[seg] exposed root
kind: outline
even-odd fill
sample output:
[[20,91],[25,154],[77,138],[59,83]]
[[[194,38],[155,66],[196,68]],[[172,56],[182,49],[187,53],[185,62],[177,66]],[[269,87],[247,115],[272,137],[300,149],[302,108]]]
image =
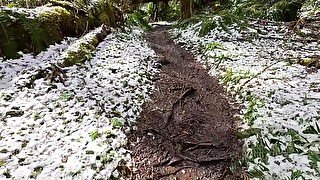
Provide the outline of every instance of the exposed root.
[[195,89],[191,87],[191,88],[188,89],[182,93],[176,101],[172,104],[169,116],[167,117],[165,121],[166,122],[166,126],[165,124],[166,128],[170,123],[173,118],[174,114],[174,110],[179,103],[180,102],[189,95],[195,92],[196,91]]

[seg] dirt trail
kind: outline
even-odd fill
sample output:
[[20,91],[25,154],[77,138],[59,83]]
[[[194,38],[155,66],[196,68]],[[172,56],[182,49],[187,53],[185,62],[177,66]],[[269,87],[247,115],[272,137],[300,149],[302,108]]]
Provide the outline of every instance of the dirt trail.
[[192,55],[173,42],[167,31],[168,27],[159,27],[148,34],[148,40],[150,45],[160,57],[159,61],[162,65],[161,72],[157,77],[156,84],[156,88],[151,97],[151,101],[146,102],[137,125],[138,129],[130,134],[129,139],[131,143],[130,148],[132,151],[136,169],[133,174],[132,179],[179,179],[183,180],[194,179],[239,179],[238,175],[231,175],[228,168],[232,162],[240,157],[242,152],[242,142],[236,138],[237,126],[236,120],[233,116],[235,112],[229,104],[224,90],[216,78],[209,77],[208,72],[198,63],[197,63]]

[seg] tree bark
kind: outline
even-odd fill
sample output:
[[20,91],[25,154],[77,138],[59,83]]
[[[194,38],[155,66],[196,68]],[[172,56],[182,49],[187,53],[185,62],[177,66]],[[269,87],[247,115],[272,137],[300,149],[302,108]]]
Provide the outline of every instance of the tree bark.
[[181,19],[186,19],[191,18],[192,14],[192,0],[180,0],[181,6]]

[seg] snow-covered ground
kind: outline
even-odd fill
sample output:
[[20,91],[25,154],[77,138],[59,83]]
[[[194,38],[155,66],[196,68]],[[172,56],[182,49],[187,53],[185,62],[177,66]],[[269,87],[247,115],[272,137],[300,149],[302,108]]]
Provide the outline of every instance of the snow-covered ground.
[[48,49],[35,56],[31,54],[22,54],[22,57],[18,59],[8,60],[2,60],[0,56],[0,90],[9,88],[12,86],[12,82],[13,78],[17,76],[20,72],[24,71],[28,71],[35,68],[39,68],[39,66],[43,67],[44,66],[51,63],[54,63],[56,60],[64,50],[68,48],[71,43],[72,45],[75,40],[75,38],[67,38],[59,43],[53,44],[55,45],[51,45],[47,48]]
[[305,17],[315,14],[320,13],[320,0],[307,0],[303,5],[301,9],[300,17],[301,15],[301,17]]
[[251,22],[250,27],[241,32],[236,25],[230,27],[228,32],[220,28],[213,29],[209,34],[203,37],[199,37],[198,33],[201,23],[196,24],[184,29],[175,29],[170,33],[176,38],[176,42],[193,51],[199,61],[209,68],[211,75],[220,77],[221,82],[243,107],[240,116],[244,123],[244,131],[238,136],[245,137],[246,147],[246,156],[237,164],[247,167],[249,176],[259,179],[263,177],[267,179],[320,179],[320,126],[319,122],[320,116],[320,71],[313,67],[307,67],[297,64],[298,60],[320,57],[320,44],[315,41],[308,42],[302,38],[292,34],[282,23],[262,22]]
[[[1,64],[0,72],[5,78],[1,78],[0,102],[0,178],[27,179],[31,178],[38,179],[108,179],[112,176],[117,179],[121,179],[123,166],[130,166],[130,154],[125,147],[126,143],[125,131],[127,131],[139,114],[142,104],[153,87],[152,76],[156,71],[153,66],[154,51],[149,48],[139,29],[128,34],[120,33],[112,33],[98,46],[94,57],[83,65],[66,68],[66,75],[64,84],[51,82],[36,75],[43,69],[51,66],[52,60],[61,55],[61,51],[70,44],[66,41],[59,45],[55,45],[35,58],[25,55],[20,60],[14,60],[15,65],[10,66],[10,60]],[[34,85],[25,87],[31,81]],[[47,61],[43,59],[53,59]]]

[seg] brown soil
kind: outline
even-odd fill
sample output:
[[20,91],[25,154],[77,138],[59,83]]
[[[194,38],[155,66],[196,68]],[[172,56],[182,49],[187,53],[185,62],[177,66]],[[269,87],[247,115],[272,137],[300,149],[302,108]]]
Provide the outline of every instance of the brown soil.
[[160,27],[149,33],[147,38],[150,45],[160,57],[159,63],[162,63],[161,72],[157,75],[156,86],[150,101],[144,104],[142,113],[137,125],[137,130],[130,133],[129,138],[135,168],[131,179],[179,179],[183,180],[204,179],[240,179],[239,173],[235,174],[230,174],[229,167],[232,162],[239,159],[242,153],[242,142],[236,138],[237,126],[237,121],[233,116],[236,112],[229,104],[223,87],[219,85],[217,79],[208,75],[208,71],[203,68],[201,64],[197,63],[192,55],[173,42],[167,31],[168,27]]

